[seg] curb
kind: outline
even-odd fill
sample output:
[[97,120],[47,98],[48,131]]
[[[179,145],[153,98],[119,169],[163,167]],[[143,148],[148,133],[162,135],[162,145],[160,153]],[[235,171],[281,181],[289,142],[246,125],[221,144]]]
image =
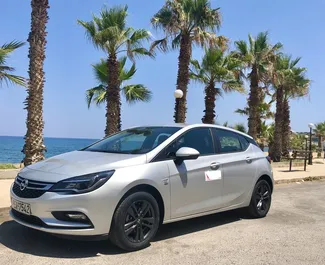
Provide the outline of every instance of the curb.
[[298,178],[288,179],[276,180],[274,181],[276,185],[279,184],[284,184],[300,182],[307,182],[314,181],[325,180],[325,176],[309,176],[311,177]]

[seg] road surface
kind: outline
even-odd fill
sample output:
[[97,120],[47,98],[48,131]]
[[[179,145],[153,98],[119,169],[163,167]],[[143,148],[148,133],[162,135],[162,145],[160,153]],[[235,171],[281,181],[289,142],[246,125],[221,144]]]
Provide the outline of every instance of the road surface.
[[43,264],[62,264],[66,265],[75,264],[81,265],[102,264],[117,264],[121,265],[152,264],[157,265],[164,264],[239,264],[244,265],[261,264],[290,264],[294,265],[307,264],[325,265],[325,181],[299,184],[277,185],[273,197],[273,204],[268,216],[258,220],[248,219],[239,211],[235,211],[184,221],[163,226],[151,246],[144,250],[132,253],[124,253],[106,241],[102,242],[80,242],[61,239],[40,232],[25,228],[11,221],[7,215],[6,211],[0,211],[0,264],[38,265]]

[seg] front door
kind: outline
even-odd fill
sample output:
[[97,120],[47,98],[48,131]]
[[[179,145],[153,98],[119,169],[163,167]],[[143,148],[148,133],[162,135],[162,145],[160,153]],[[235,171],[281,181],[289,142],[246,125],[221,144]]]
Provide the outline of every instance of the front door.
[[170,173],[171,197],[171,218],[177,218],[217,209],[222,207],[222,200],[223,182],[219,166],[217,163],[217,158],[216,151],[212,137],[211,130],[207,127],[201,127],[192,129],[186,132],[167,148],[167,153],[171,153],[175,152],[182,147],[188,147],[193,148],[200,152],[199,158],[195,160],[189,160],[183,161],[180,165],[176,165],[173,160],[168,160],[168,165]]

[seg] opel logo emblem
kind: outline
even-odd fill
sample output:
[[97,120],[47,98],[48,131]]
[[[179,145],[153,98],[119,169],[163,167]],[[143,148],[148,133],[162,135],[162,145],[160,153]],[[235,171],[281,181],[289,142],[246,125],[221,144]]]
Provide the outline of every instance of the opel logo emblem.
[[28,185],[28,180],[23,180],[20,184],[20,189],[21,191],[25,190],[25,189]]

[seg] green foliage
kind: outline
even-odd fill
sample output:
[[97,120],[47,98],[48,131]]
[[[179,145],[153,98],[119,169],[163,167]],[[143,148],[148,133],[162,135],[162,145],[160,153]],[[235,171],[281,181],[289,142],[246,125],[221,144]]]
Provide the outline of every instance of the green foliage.
[[319,137],[325,137],[325,122],[320,122],[322,123],[315,124],[315,128],[313,130],[316,136]]
[[157,48],[163,51],[168,51],[169,48],[175,49],[179,47],[183,35],[190,36],[190,40],[203,47],[207,45],[214,47],[221,47],[224,49],[227,45],[228,41],[225,37],[216,35],[215,32],[221,26],[221,15],[218,8],[214,9],[212,8],[209,0],[167,0],[164,5],[154,16],[151,21],[153,26],[157,29],[163,30],[165,34],[165,38],[154,41],[151,47],[151,50]]
[[191,60],[190,78],[207,86],[210,84],[214,84],[214,87],[219,83],[220,87],[215,87],[217,91],[217,95],[222,95],[222,91],[226,92],[237,91],[242,93],[245,91],[243,87],[242,78],[243,75],[241,70],[242,68],[242,63],[237,59],[230,55],[227,55],[223,50],[216,48],[211,49],[206,49],[204,56],[201,63],[196,60]]
[[135,57],[142,56],[153,56],[151,52],[143,47],[144,42],[150,41],[151,33],[144,29],[140,29],[136,30],[131,27],[127,27],[126,22],[128,8],[125,6],[123,7],[115,7],[108,9],[103,7],[98,17],[93,14],[93,19],[89,22],[78,20],[78,22],[86,31],[87,38],[93,43],[95,47],[100,49],[112,56],[113,55],[115,56],[120,53],[125,53],[130,60],[134,61]]
[[0,164],[0,169],[16,169],[16,167],[12,164]]
[[[140,84],[130,84],[124,86],[124,82],[132,79],[136,72],[136,68],[134,63],[129,69],[125,68],[127,58],[124,57],[119,60],[119,72],[120,88],[124,95],[128,103],[134,103],[138,101],[146,102],[150,101],[152,95],[151,91],[147,89],[144,85]],[[99,105],[106,102],[107,82],[108,84],[109,76],[108,65],[105,60],[102,59],[99,63],[92,65],[95,78],[98,82],[98,86],[87,90],[86,93],[86,100],[89,108],[92,103]]]
[[15,84],[23,86],[27,86],[25,78],[11,74],[11,72],[15,71],[15,68],[6,65],[6,62],[12,52],[13,52],[24,45],[24,42],[12,41],[12,42],[5,44],[0,47],[0,87],[2,87],[2,83],[5,82],[7,86],[9,82],[10,83]]
[[244,124],[240,123],[238,123],[234,125],[233,128],[234,129],[241,132],[246,133],[247,133],[247,130]]

